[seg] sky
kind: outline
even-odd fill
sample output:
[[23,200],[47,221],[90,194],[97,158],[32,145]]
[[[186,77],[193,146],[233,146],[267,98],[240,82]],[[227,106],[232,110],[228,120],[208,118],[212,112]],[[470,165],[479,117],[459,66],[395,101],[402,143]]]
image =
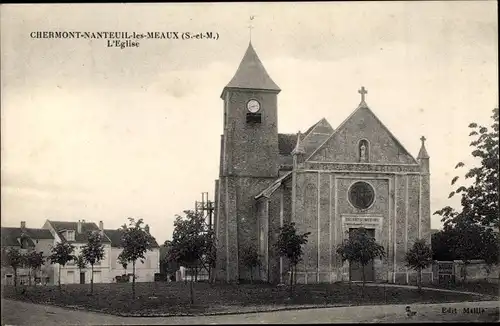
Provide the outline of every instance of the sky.
[[[412,155],[417,156],[422,134],[427,138],[426,147],[431,158],[431,212],[446,205],[459,206],[458,198],[448,199],[456,162],[462,161],[470,168],[474,163],[470,154],[468,124],[473,121],[489,127],[493,108],[498,107],[498,22],[496,1],[245,3],[1,5],[0,9],[1,31],[1,226],[18,226],[22,220],[30,227],[41,227],[46,219],[73,221],[103,221],[105,228],[115,229],[127,221],[127,217],[143,218],[160,244],[172,237],[174,216],[194,207],[194,203],[206,191],[213,200],[214,182],[218,175],[220,136],[222,132],[222,108],[221,91],[233,76],[249,43],[249,17],[254,16],[251,32],[252,43],[269,74],[282,90],[278,97],[279,133],[294,133],[305,130],[324,116],[335,129],[356,108],[360,100],[357,90],[363,85],[368,91],[366,99],[369,106]],[[122,32],[218,32],[218,40],[142,39],[138,47],[124,48],[108,47],[105,39],[43,39],[30,37],[30,33],[39,31]],[[440,228],[439,216],[432,216],[431,227]]]

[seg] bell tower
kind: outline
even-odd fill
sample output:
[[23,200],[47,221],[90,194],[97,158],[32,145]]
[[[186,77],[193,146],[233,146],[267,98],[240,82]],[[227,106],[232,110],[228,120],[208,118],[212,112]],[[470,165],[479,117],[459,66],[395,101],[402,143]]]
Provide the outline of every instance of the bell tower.
[[259,233],[265,223],[257,217],[257,208],[255,196],[265,189],[278,177],[279,165],[277,98],[280,89],[269,76],[253,47],[250,43],[234,76],[222,91],[224,128],[221,138],[220,169],[219,178],[216,182],[216,201],[215,224],[217,243],[217,258],[214,276],[219,280],[232,282],[258,276],[251,273],[242,261],[243,253],[250,248],[259,248]]
[[223,175],[233,175],[257,177],[278,177],[278,164],[277,97],[280,89],[269,76],[250,42],[242,60],[234,76],[223,90],[221,97],[224,102],[224,132]]

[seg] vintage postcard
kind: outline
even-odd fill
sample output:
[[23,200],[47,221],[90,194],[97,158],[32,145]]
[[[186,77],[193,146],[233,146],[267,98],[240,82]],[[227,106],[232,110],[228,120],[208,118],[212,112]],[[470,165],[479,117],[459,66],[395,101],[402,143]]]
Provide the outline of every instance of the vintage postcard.
[[374,1],[354,2],[15,4],[1,5],[1,173],[2,325],[52,324],[158,324],[480,322],[499,321],[499,292],[500,274],[498,190],[498,22],[496,1]]

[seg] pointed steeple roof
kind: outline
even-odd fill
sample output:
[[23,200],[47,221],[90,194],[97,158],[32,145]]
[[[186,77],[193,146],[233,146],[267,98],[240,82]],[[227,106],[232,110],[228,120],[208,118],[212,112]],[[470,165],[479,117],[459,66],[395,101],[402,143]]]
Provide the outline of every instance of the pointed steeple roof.
[[266,90],[280,92],[281,90],[269,76],[262,63],[250,42],[245,54],[234,76],[225,88],[236,88]]
[[297,135],[297,140],[296,145],[294,149],[291,154],[293,155],[304,154],[306,153],[305,150],[302,145],[301,140],[301,135],[300,130]]
[[417,159],[428,159],[430,158],[425,147],[425,142],[426,138],[423,136],[419,139],[423,142],[422,143],[419,153],[417,157]]

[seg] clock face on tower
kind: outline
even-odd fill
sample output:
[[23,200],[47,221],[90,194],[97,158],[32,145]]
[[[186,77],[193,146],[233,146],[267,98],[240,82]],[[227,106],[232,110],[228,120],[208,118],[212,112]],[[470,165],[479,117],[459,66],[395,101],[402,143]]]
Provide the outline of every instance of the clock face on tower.
[[260,103],[256,100],[252,99],[247,102],[247,108],[251,113],[255,113],[259,111],[260,109]]

